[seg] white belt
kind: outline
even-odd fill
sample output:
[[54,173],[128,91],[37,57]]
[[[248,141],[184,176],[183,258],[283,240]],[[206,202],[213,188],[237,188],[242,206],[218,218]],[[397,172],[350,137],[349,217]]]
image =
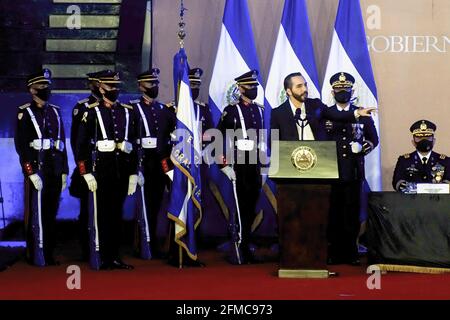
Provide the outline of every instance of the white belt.
[[63,141],[59,140],[47,139],[35,139],[29,144],[33,149],[38,150],[44,150],[55,149],[61,151],[63,151],[65,146]]
[[128,154],[133,150],[133,147],[131,143],[127,141],[125,141],[117,143],[113,140],[101,140],[96,142],[96,144],[98,151],[103,152],[113,152],[116,148]]
[[153,137],[146,137],[142,138],[142,144],[140,139],[137,140],[138,145],[139,144],[141,144],[142,148],[147,149],[153,149],[157,147],[157,138]]

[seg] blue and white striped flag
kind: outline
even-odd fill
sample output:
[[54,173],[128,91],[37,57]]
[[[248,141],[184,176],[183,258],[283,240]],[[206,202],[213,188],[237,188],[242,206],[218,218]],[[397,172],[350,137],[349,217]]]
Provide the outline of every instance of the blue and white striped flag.
[[[322,88],[322,99],[326,104],[331,105],[335,103],[331,93],[332,89],[329,80],[331,76],[338,72],[346,72],[354,76],[355,80],[354,90],[356,99],[353,103],[358,106],[371,107],[378,107],[377,92],[370,59],[359,0],[340,0],[336,18],[331,48],[324,80]],[[366,179],[372,191],[381,191],[381,169],[380,148],[375,148],[366,158]],[[377,113],[372,115],[379,135],[379,121]]]
[[267,101],[266,107],[275,108],[282,104],[287,98],[283,84],[284,78],[289,74],[295,72],[301,72],[308,85],[308,96],[311,98],[320,98],[319,84],[308,18],[306,5],[304,0],[285,0],[283,13],[270,69],[265,92],[265,96]]
[[[248,71],[255,69],[259,71],[259,66],[255,44],[246,0],[226,0],[220,38],[216,57],[209,89],[209,103],[215,124],[217,124],[224,108],[237,99],[238,90],[234,79]],[[210,169],[210,187],[224,214],[227,220],[229,219],[230,210],[235,210],[235,203],[232,191],[231,181],[220,171],[217,165],[213,165]],[[255,101],[262,105],[264,101],[264,92],[262,86],[258,86],[258,94]],[[258,74],[258,80],[261,85],[261,76]]]
[[174,57],[174,75],[177,75],[179,80],[177,100],[177,122],[175,134],[177,141],[174,146],[171,155],[171,159],[174,164],[174,178],[171,190],[170,201],[168,207],[168,217],[175,222],[175,242],[185,249],[190,258],[197,260],[197,249],[195,239],[195,230],[201,220],[201,184],[199,163],[201,158],[201,151],[200,136],[194,113],[194,107],[189,83],[187,58],[184,49],[180,49],[179,53]]
[[[235,100],[234,94],[238,91],[235,80],[233,79],[253,69],[260,71],[249,15],[248,8],[246,0],[226,0],[220,38],[216,57],[209,89],[209,102],[215,123],[217,123],[223,110],[227,105]],[[254,100],[262,105],[264,101],[264,92],[262,86],[258,86],[258,97]],[[262,83],[259,75],[258,80],[260,84]]]

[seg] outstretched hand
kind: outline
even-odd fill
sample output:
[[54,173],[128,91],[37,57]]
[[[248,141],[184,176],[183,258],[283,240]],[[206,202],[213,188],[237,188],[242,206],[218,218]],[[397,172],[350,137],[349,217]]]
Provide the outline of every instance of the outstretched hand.
[[358,115],[364,117],[370,117],[370,116],[378,111],[377,108],[373,107],[370,107],[366,108],[359,108],[357,111]]

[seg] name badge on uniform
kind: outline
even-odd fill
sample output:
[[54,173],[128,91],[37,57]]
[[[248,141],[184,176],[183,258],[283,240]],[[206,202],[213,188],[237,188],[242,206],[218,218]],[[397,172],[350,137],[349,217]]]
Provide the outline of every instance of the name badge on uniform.
[[241,139],[237,140],[237,149],[241,151],[252,151],[254,148],[254,141],[252,140]]
[[146,138],[142,138],[142,147],[146,149],[152,149],[157,147],[157,138],[153,137],[144,137]]
[[129,154],[133,149],[133,147],[131,143],[127,141],[124,141],[118,145],[121,147],[119,149],[123,152]]
[[99,140],[101,141],[97,141],[97,147],[100,152],[111,152],[115,150],[116,145],[114,140]]

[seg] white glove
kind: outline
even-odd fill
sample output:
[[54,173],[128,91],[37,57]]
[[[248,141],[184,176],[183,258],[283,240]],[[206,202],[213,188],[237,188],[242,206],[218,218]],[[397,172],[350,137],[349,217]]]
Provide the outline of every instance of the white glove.
[[169,178],[172,182],[173,181],[174,173],[173,169],[168,171],[167,170],[166,174]]
[[61,192],[65,190],[67,186],[67,174],[62,174],[62,185]]
[[236,181],[236,176],[235,172],[231,166],[226,166],[221,169],[221,170],[228,178],[228,179],[232,181]]
[[93,192],[95,192],[97,189],[97,182],[95,178],[91,173],[87,173],[87,174],[82,175],[86,182],[90,191]]
[[352,142],[350,143],[352,152],[356,154],[361,152],[362,150],[362,145],[358,142]]
[[145,181],[145,179],[141,171],[139,171],[138,174],[138,178],[137,183],[140,184],[138,185],[142,187],[144,185]]
[[128,195],[131,195],[135,193],[136,191],[138,180],[138,175],[130,175],[129,178]]
[[29,178],[33,184],[36,190],[41,191],[43,187],[43,183],[42,180],[38,174],[33,174],[29,176]]

